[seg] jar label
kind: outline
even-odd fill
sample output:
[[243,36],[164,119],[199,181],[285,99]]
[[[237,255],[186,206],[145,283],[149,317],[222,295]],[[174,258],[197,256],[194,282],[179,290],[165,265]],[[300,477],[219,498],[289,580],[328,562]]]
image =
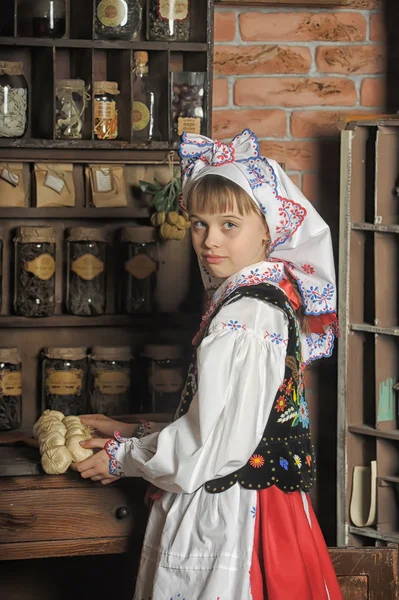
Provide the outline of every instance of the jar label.
[[56,174],[48,172],[47,174],[43,185],[51,189],[56,192],[56,193],[61,194],[65,186],[65,182],[63,178],[60,176]]
[[22,396],[22,379],[21,372],[11,372],[8,370],[4,370],[0,375],[0,394],[13,397]]
[[0,173],[0,177],[4,180],[11,184],[13,187],[17,187],[19,184],[19,177],[20,176],[6,168],[3,168]]
[[113,371],[97,371],[95,378],[95,386],[103,395],[111,395],[124,394],[129,390],[130,384],[130,372],[127,370]]
[[143,280],[147,278],[155,272],[157,268],[157,264],[155,260],[145,254],[140,254],[133,257],[125,262],[125,270],[133,276],[138,279]]
[[153,392],[162,393],[177,393],[182,390],[184,383],[182,373],[178,370],[170,369],[154,368],[156,369],[150,370],[149,383],[150,388]]
[[133,131],[141,131],[145,129],[148,125],[150,121],[150,111],[148,107],[144,103],[140,102],[133,102]]
[[55,370],[50,368],[46,370],[46,377],[45,384],[47,393],[54,395],[80,395],[82,387],[83,371],[78,369],[67,371]]
[[50,279],[55,273],[56,265],[54,258],[46,253],[41,255],[32,261],[27,261],[25,264],[25,270],[33,274],[41,280],[46,281]]
[[90,281],[92,280],[104,271],[104,263],[98,258],[93,255],[88,253],[81,256],[79,258],[72,262],[71,269],[76,274],[82,279],[86,281]]
[[178,135],[181,136],[184,132],[188,133],[199,134],[201,133],[201,118],[198,117],[194,118],[182,117],[178,117]]
[[114,120],[116,117],[116,105],[115,101],[96,101],[94,104],[94,115],[95,119],[109,119]]
[[128,19],[127,10],[127,4],[121,0],[102,0],[99,4],[97,10],[97,16],[99,20],[104,26],[109,27],[117,27],[122,25],[126,25]]
[[174,20],[183,21],[188,18],[188,0],[158,0],[158,10],[160,18],[166,20]]

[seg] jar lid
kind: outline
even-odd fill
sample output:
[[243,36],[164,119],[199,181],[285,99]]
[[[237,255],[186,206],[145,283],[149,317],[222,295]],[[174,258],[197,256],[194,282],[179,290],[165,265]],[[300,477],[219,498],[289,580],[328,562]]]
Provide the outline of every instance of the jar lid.
[[130,347],[110,347],[94,346],[91,350],[91,357],[93,360],[118,361],[129,361],[132,359],[132,355]]
[[56,80],[56,91],[64,89],[68,89],[83,93],[84,93],[85,84],[84,80],[78,79],[62,79],[60,80]]
[[75,227],[70,229],[69,228],[67,240],[70,241],[107,242],[108,240],[107,236],[107,232],[102,228],[93,228],[79,227]]
[[16,236],[14,239],[14,241],[22,243],[43,242],[55,243],[55,235],[53,227],[21,227],[16,229]]
[[181,346],[172,345],[158,344],[151,344],[145,346],[142,355],[145,357],[150,358],[154,360],[176,360],[181,359],[183,354]]
[[121,230],[121,242],[129,242],[145,244],[146,243],[155,243],[157,240],[156,229],[153,227],[139,226],[134,227],[126,227]]
[[0,75],[6,74],[7,75],[22,75],[23,73],[23,64],[22,62],[18,62],[0,61]]
[[105,81],[99,81],[94,83],[94,93],[95,95],[100,94],[104,94],[119,95],[118,83],[117,82]]
[[19,364],[21,361],[19,352],[17,348],[0,348],[0,362],[4,363],[13,364]]
[[87,353],[86,348],[80,347],[74,348],[46,348],[42,351],[46,357],[51,359],[72,360],[81,360],[87,357]]

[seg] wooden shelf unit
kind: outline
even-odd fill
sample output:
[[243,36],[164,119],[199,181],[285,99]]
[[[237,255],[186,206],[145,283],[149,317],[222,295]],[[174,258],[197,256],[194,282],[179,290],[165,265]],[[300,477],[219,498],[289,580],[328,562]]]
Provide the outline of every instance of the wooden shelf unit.
[[[338,364],[338,545],[368,545],[375,543],[399,542],[399,447],[398,400],[394,387],[399,379],[399,298],[398,282],[399,264],[399,200],[397,196],[399,169],[399,123],[395,120],[352,122],[342,134],[341,151],[341,187],[339,311],[342,335],[339,343]],[[352,492],[353,470],[355,466],[369,466],[373,459],[377,464],[377,517],[374,527],[354,527],[350,520],[349,512]]]

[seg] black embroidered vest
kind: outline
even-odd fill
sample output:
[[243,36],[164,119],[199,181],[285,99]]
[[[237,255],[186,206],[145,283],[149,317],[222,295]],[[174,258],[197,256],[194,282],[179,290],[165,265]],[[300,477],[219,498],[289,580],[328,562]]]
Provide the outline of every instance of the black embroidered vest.
[[[224,305],[233,303],[246,295],[278,306],[288,317],[288,337],[284,380],[277,392],[273,405],[262,439],[245,466],[230,475],[207,482],[206,490],[211,493],[220,493],[238,483],[244,488],[260,490],[274,485],[286,493],[299,490],[308,491],[312,488],[315,478],[315,458],[309,428],[309,416],[306,402],[301,361],[301,350],[298,324],[291,306],[282,290],[268,283],[263,283],[258,285],[238,288],[223,301],[213,313],[212,318],[219,312]],[[195,355],[189,370],[186,390],[176,417],[183,416],[188,410],[197,388]]]

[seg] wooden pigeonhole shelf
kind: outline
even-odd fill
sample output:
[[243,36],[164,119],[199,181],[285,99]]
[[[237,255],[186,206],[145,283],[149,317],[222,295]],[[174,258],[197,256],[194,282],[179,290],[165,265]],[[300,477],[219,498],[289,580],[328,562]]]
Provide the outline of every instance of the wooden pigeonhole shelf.
[[[389,542],[399,543],[399,441],[397,392],[394,388],[399,379],[399,300],[398,279],[399,257],[399,200],[398,196],[399,156],[399,118],[375,121],[351,122],[342,134],[339,310],[342,335],[339,345],[338,423],[338,544],[368,545]],[[364,527],[354,526],[350,518],[350,506],[353,490],[353,471],[355,466],[370,467],[371,461],[376,461],[376,522]]]

